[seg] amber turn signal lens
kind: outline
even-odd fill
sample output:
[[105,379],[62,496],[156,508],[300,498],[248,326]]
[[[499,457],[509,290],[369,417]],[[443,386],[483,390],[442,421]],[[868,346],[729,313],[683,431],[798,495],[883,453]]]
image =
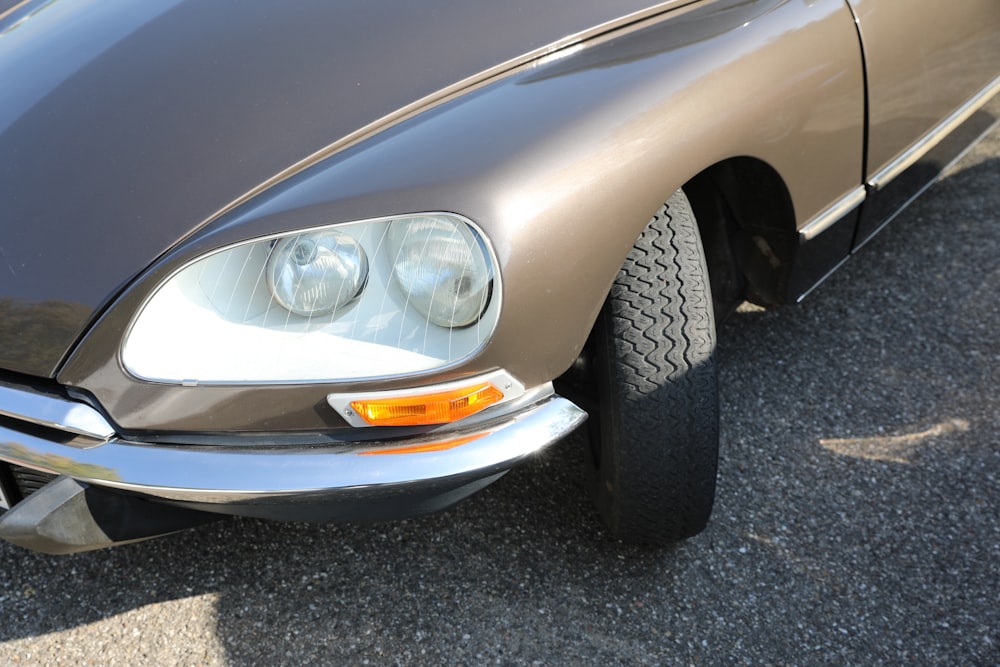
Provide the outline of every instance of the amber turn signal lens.
[[358,400],[351,402],[351,407],[371,426],[406,426],[450,423],[479,412],[503,399],[503,393],[491,384],[486,383],[442,392],[412,396]]

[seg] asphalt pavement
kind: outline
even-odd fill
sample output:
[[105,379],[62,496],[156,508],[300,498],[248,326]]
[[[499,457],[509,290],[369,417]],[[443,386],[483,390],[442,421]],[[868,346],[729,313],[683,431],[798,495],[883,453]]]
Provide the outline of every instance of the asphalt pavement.
[[0,542],[0,665],[600,664],[731,665],[1000,665],[1000,229],[1000,130],[800,305],[767,312],[745,308],[722,327],[722,452],[717,507],[706,532],[669,551],[624,547],[605,538],[581,484],[583,435],[571,437],[450,512],[417,520],[373,525],[312,525],[230,520],[154,541],[68,557],[45,557]]

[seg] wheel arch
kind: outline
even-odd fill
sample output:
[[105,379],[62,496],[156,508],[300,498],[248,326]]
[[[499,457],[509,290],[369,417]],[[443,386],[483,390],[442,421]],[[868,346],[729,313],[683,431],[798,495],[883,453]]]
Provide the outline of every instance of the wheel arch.
[[798,244],[794,207],[786,182],[776,169],[763,160],[748,156],[739,156],[720,161],[703,170],[684,184],[682,188],[689,199],[697,221],[708,265],[717,322],[729,314],[742,300],[748,299],[763,305],[772,305],[784,302],[788,280]]

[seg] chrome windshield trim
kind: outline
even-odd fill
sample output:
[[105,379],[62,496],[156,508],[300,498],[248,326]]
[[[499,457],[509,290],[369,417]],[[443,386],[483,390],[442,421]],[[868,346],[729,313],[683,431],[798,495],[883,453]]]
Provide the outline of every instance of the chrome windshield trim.
[[115,431],[99,412],[86,404],[13,386],[0,380],[0,415],[42,426],[103,441],[107,441],[115,435]]
[[882,190],[893,180],[915,164],[947,136],[987,103],[1000,92],[1000,75],[976,95],[960,107],[943,121],[929,131],[913,145],[871,177],[868,182],[870,186],[876,190]]
[[815,238],[841,219],[865,200],[867,192],[865,186],[859,186],[815,216],[799,230],[800,241],[805,242]]
[[179,501],[215,504],[294,502],[298,498],[349,497],[363,491],[405,491],[460,480],[477,479],[499,474],[568,434],[586,419],[586,413],[568,400],[556,396],[516,413],[461,429],[440,430],[415,438],[387,442],[337,443],[330,446],[289,450],[285,448],[239,448],[149,445],[113,439],[95,447],[79,449],[0,426],[0,460],[56,474],[63,474],[84,482]]

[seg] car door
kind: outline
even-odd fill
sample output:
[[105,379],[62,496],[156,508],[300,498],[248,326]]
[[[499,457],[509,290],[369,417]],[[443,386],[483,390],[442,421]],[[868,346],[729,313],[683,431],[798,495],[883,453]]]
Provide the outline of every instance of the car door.
[[855,14],[863,46],[868,82],[868,114],[869,126],[865,177],[870,193],[856,237],[856,246],[867,240],[903,205],[936,179],[941,170],[996,121],[998,104],[986,105],[1000,87],[1000,0],[846,0]]

